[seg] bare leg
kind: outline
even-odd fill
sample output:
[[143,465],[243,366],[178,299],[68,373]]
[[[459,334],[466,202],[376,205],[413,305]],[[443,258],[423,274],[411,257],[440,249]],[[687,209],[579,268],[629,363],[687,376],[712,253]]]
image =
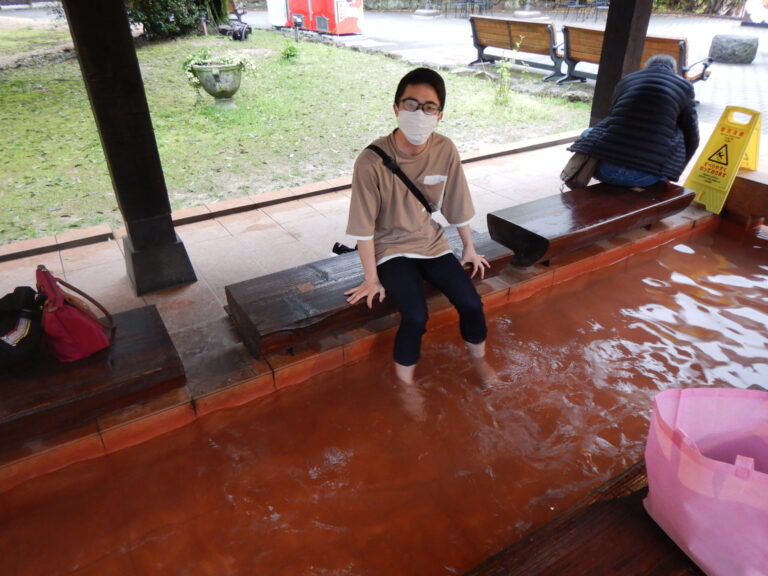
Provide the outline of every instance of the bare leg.
[[410,366],[405,366],[395,362],[395,371],[398,378],[402,381],[408,384],[412,384],[414,382],[415,364]]
[[465,341],[465,345],[467,348],[471,357],[475,359],[482,359],[485,355],[485,341],[478,344],[474,344]]
[[398,383],[400,395],[403,403],[403,407],[406,413],[415,421],[423,422],[426,418],[425,404],[426,400],[424,391],[420,385],[414,382],[408,383],[401,379]]
[[485,341],[479,344],[472,344],[468,342],[464,342],[472,359],[474,367],[480,378],[481,384],[485,387],[490,387],[496,382],[497,378],[496,373],[485,358]]

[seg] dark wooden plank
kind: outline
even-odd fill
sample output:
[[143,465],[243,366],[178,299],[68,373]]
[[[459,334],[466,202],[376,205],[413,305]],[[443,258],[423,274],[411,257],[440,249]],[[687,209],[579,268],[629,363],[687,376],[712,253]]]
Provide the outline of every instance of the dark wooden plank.
[[0,387],[0,438],[8,445],[45,434],[54,433],[89,422],[103,412],[127,406],[184,384],[186,380],[182,363],[155,306],[151,305],[113,315],[116,325],[115,337],[111,347],[79,362],[63,363],[42,352],[38,362],[11,375],[5,376]]
[[647,493],[647,478],[644,462],[640,462],[621,475],[611,480],[565,513],[499,553],[469,572],[464,576],[627,576],[704,576],[702,572],[655,523],[645,511],[641,502]]
[[[362,282],[362,271],[357,253],[350,253],[231,285],[225,286],[229,312],[247,349],[256,357],[275,351],[298,345],[310,338],[369,321],[395,312],[390,301],[378,302],[370,309],[362,302],[352,306],[347,304],[344,292]],[[486,277],[497,275],[508,263],[511,254],[510,250],[494,242],[487,233],[474,233],[473,237],[478,253],[484,254],[492,267],[486,273]],[[453,233],[448,236],[457,253],[460,254],[458,235]]]
[[126,232],[123,241],[127,272],[138,295],[197,280],[183,243],[176,234],[171,216],[171,207],[132,32],[129,25],[125,2],[121,0],[80,1],[76,0],[63,0],[62,4],[97,128]]
[[600,183],[586,188],[569,191],[491,213],[487,216],[490,235],[493,239],[514,251],[513,264],[519,266],[529,266],[631,229],[650,225],[685,208],[693,200],[695,192],[674,184],[661,182],[647,188],[623,188]]
[[768,219],[768,172],[740,170],[732,185],[725,202],[723,215],[740,222],[757,224]]

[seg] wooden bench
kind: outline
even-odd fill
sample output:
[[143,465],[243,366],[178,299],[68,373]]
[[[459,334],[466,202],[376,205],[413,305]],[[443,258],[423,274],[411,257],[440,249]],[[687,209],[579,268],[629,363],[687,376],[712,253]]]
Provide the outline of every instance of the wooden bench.
[[[477,50],[477,58],[470,65],[502,59],[504,56],[486,54],[486,49],[491,48],[514,51],[514,62],[534,67],[553,71],[545,80],[562,75],[561,68],[563,57],[557,46],[555,31],[552,22],[542,22],[492,17],[472,16],[470,20],[472,28],[474,46]],[[546,62],[518,58],[518,53],[536,54],[549,57],[550,61]]]
[[525,267],[540,262],[547,262],[552,258],[634,228],[646,227],[687,207],[695,196],[694,191],[669,183],[661,182],[647,188],[623,188],[601,183],[584,188],[569,191],[487,214],[490,237],[514,252],[513,265]]
[[[587,78],[596,79],[596,74],[575,69],[579,63],[599,64],[603,45],[604,31],[568,25],[564,25],[562,30],[564,38],[563,59],[567,67],[565,76],[558,79],[556,83],[579,81],[584,82]],[[693,83],[708,79],[711,73],[709,67],[712,62],[712,58],[705,58],[692,64],[687,64],[688,54],[688,44],[685,38],[655,36],[646,36],[641,62],[643,65],[649,57],[659,54],[665,54],[673,57],[677,63],[678,73],[684,78]],[[694,72],[693,67],[702,66]]]
[[[344,292],[360,284],[363,278],[362,270],[357,253],[347,253],[338,256],[231,285],[225,287],[229,313],[246,347],[253,356],[262,357],[267,353],[298,347],[309,339],[360,324],[396,312],[389,298],[382,303],[376,301],[370,310],[363,301],[354,306],[347,303]],[[490,239],[488,233],[476,234],[472,235],[478,253],[484,254],[492,268],[486,272],[486,278],[496,275],[507,266],[512,252]],[[454,232],[448,236],[457,253],[460,253],[458,234]]]
[[674,576],[705,576],[702,572],[648,515],[643,506],[648,484],[645,464],[641,461],[620,475],[610,480],[567,511],[487,560],[463,576],[591,576],[595,575]]
[[3,376],[0,388],[0,436],[6,449],[30,439],[54,434],[88,424],[107,411],[123,408],[185,384],[186,378],[180,358],[154,305],[139,308],[115,314],[116,329],[113,343],[109,348],[80,361],[63,363],[42,351],[36,363]]

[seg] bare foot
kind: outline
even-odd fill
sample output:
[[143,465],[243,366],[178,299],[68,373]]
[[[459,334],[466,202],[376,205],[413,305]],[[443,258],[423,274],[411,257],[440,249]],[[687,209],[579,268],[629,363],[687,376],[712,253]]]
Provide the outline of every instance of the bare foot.
[[493,387],[498,381],[498,377],[496,371],[491,366],[485,358],[481,357],[482,358],[472,358],[473,366],[478,375],[483,389],[488,389]]
[[480,379],[482,385],[484,389],[492,387],[498,380],[496,372],[490,365],[485,358],[485,341],[478,344],[474,344],[465,341],[466,347],[472,359],[473,365]]
[[422,422],[426,419],[425,402],[425,397],[424,390],[417,383],[407,383],[401,380],[399,383],[401,399],[403,403],[403,407],[407,414],[415,421]]
[[475,359],[482,359],[485,355],[485,341],[478,344],[474,344],[465,341],[465,345],[471,357]]
[[407,384],[411,384],[414,382],[415,364],[410,366],[405,366],[395,362],[395,371],[398,379]]

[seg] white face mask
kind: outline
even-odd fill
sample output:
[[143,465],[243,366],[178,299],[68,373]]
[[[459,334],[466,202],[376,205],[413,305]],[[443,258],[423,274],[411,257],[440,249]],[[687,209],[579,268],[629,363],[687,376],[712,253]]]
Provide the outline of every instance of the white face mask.
[[413,111],[399,110],[397,116],[398,127],[409,142],[416,146],[424,144],[437,126],[439,114],[429,115],[425,114],[420,110]]

